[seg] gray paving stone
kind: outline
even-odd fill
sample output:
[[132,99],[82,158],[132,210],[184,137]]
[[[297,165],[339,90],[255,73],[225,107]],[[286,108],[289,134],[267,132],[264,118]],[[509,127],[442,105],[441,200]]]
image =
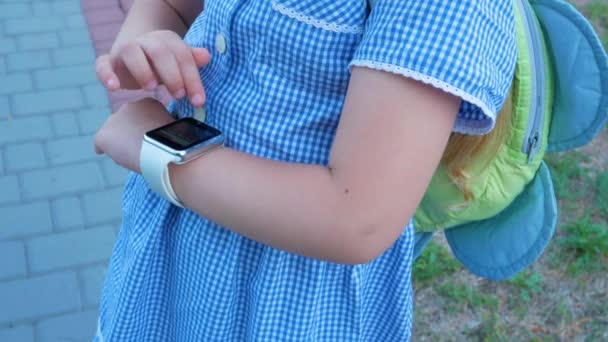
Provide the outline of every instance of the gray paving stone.
[[50,0],[49,2],[40,1],[36,1],[31,4],[32,8],[32,11],[35,16],[47,16],[52,12]]
[[119,221],[122,214],[122,187],[116,187],[109,190],[88,193],[83,196],[85,222],[90,225]]
[[0,176],[0,204],[15,203],[19,202],[21,197],[19,185],[17,176],[13,175],[8,176]]
[[[81,0],[0,0],[0,341],[89,341],[94,334],[99,300],[106,262],[111,250],[116,232],[113,224],[85,230],[86,222],[115,222],[120,214],[120,199],[126,173],[107,158],[104,162],[93,157],[92,139],[85,144],[86,137],[78,137],[84,128],[94,134],[111,112],[105,91],[97,82],[94,69],[95,53],[81,10]],[[28,275],[28,265],[33,265],[34,278],[14,280]],[[68,144],[73,143],[70,156],[65,153]],[[32,251],[34,261],[27,260]],[[75,272],[71,267],[85,268]],[[35,272],[46,272],[43,277]],[[114,183],[118,187],[108,190]],[[88,212],[85,217],[85,200]],[[79,118],[76,113],[86,113]]]
[[107,119],[112,113],[109,107],[99,107],[101,108],[90,109],[84,110],[77,113],[77,118],[80,126],[81,134],[92,134],[96,133],[99,128],[104,124]]
[[18,73],[12,73],[4,75],[0,80],[0,94],[9,94],[17,92],[27,91],[32,89],[33,85],[31,77],[29,73],[22,72]]
[[69,28],[76,29],[80,28],[81,29],[85,29],[87,28],[87,24],[84,18],[81,14],[76,14],[74,15],[68,15],[66,18],[67,27]]
[[2,121],[7,120],[9,117],[10,108],[9,99],[7,95],[0,95],[0,124],[2,124]]
[[14,52],[16,51],[16,44],[15,39],[11,38],[4,37],[0,37],[0,54],[4,54]]
[[11,18],[15,18],[27,16],[29,13],[29,8],[27,4],[17,3],[11,3],[7,4],[0,4],[0,19]]
[[83,89],[87,104],[92,107],[105,106],[109,106],[110,104],[107,93],[106,89],[102,85],[97,83],[97,84],[86,85]]
[[56,33],[52,32],[46,33],[41,33],[21,35],[17,37],[17,44],[19,51],[25,51],[47,49],[57,48],[59,45],[59,39]]
[[7,242],[0,242],[0,279],[24,276],[26,273],[26,269],[25,250],[22,242],[14,241],[9,241]]
[[96,332],[98,311],[96,309],[83,312],[73,313],[43,320],[36,324],[36,336],[41,341],[92,341]]
[[84,65],[82,66],[75,66],[57,67],[50,69],[39,70],[34,72],[34,79],[37,86],[41,89],[86,85],[97,81],[94,66],[90,65]]
[[52,50],[52,55],[55,65],[59,66],[74,65],[83,64],[94,65],[95,61],[95,53],[93,48],[89,45],[83,45],[85,46],[65,47]]
[[91,39],[87,30],[82,30],[70,29],[72,30],[67,30],[59,32],[60,41],[62,46],[74,46],[78,45],[91,47],[92,45]]
[[42,33],[50,31],[56,31],[62,29],[65,25],[63,18],[56,16],[48,16],[43,20],[31,17],[15,19],[9,19],[5,20],[5,32],[9,35],[16,35],[26,33],[35,33],[39,32]]
[[109,186],[122,186],[124,185],[128,175],[128,170],[118,165],[113,161],[109,158],[104,158],[101,162],[103,173],[107,182]]
[[23,118],[17,118],[9,120],[3,119],[0,123],[0,146],[9,143],[19,143],[34,140],[46,139],[52,136],[51,125],[49,118],[45,116],[39,116],[41,117]]
[[34,70],[44,68],[51,66],[51,62],[50,57],[48,51],[29,51],[27,52],[14,53],[7,55],[7,66],[8,70],[12,72],[19,71]]
[[76,0],[73,0],[69,1],[54,1],[51,6],[54,13],[57,14],[80,14],[81,12],[81,6],[80,1]]
[[11,341],[26,342],[34,342],[34,331],[33,326],[29,325],[18,325],[20,326],[11,327],[3,329],[0,329],[0,341],[13,342]]
[[104,226],[104,227],[60,233],[32,239],[27,241],[28,261],[30,272],[39,272],[52,270],[104,261],[108,260],[115,238],[115,234],[111,226]]
[[45,152],[41,143],[25,143],[21,144],[7,145],[5,149],[6,164],[7,171],[12,172],[33,169],[45,167],[47,165],[46,161]]
[[25,115],[45,113],[57,111],[78,109],[84,107],[84,102],[79,88],[73,87],[69,88],[48,90],[16,94],[14,97],[14,115]]
[[99,165],[94,162],[89,162],[85,163],[68,165],[50,168],[42,170],[31,171],[23,173],[23,195],[25,199],[32,199],[47,198],[56,196],[73,194],[77,193],[102,189],[104,185],[103,178]]
[[75,113],[68,112],[66,113],[59,113],[51,115],[51,119],[53,126],[54,131],[56,137],[74,136],[79,134],[79,128]]
[[59,165],[69,163],[92,160],[93,159],[99,158],[94,152],[94,137],[89,135],[85,136],[79,136],[59,139],[48,142],[47,145],[48,155],[51,165]]
[[36,202],[17,205],[7,206],[0,207],[0,217],[3,217],[0,221],[0,240],[24,237],[42,233],[50,232],[52,228],[52,223],[49,203],[45,201]]
[[51,207],[53,215],[55,228],[62,231],[84,226],[84,216],[82,210],[81,200],[77,197],[73,196],[74,197],[67,197],[54,200],[51,204]]
[[76,275],[74,272],[62,272],[43,276],[26,279],[0,283],[0,301],[3,305],[0,309],[0,324],[29,319],[34,319],[54,314],[60,314],[78,309],[80,305],[80,293]]
[[99,303],[103,286],[104,278],[105,280],[106,267],[98,266],[90,267],[85,269],[80,272],[82,282],[81,283],[84,301],[84,306],[97,306]]

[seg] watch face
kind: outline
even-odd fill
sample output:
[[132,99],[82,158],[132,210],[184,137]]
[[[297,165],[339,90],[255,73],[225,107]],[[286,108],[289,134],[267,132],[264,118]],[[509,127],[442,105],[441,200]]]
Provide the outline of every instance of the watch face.
[[162,143],[175,150],[186,150],[194,146],[216,137],[222,133],[218,130],[209,126],[202,122],[192,118],[183,118],[151,131],[147,133],[147,136]]

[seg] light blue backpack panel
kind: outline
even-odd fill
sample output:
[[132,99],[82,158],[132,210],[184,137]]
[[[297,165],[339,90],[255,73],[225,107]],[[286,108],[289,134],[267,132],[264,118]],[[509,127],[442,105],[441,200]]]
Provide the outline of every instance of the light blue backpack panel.
[[576,148],[587,144],[603,129],[608,119],[608,65],[606,53],[601,42],[586,19],[567,2],[560,0],[532,0],[531,2],[541,23],[552,53],[553,65],[555,69],[556,83],[556,92],[548,147],[548,151],[562,151]]

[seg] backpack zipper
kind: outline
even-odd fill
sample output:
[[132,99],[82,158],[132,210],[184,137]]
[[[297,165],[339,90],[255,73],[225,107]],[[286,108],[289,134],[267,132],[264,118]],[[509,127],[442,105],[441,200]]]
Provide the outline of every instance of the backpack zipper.
[[533,9],[528,0],[516,0],[523,18],[528,45],[528,49],[530,53],[531,69],[534,79],[532,83],[530,111],[524,140],[522,146],[522,152],[526,154],[528,163],[532,162],[539,151],[542,144],[542,134],[545,112],[546,91],[545,86],[546,79],[545,70],[543,63],[543,46],[540,34],[540,28],[537,23]]

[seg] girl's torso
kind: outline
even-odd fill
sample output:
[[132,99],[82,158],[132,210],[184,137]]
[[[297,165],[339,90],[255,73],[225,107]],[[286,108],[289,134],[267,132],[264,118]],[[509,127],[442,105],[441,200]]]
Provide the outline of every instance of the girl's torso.
[[[174,207],[151,191],[141,176],[131,173],[126,186],[123,201],[123,223],[111,260],[100,305],[100,334],[105,340],[190,341],[332,341],[341,340],[386,341],[407,340],[410,335],[412,312],[411,271],[414,229],[408,226],[392,248],[371,264],[354,266],[332,264],[295,255],[255,242],[216,225],[192,212]],[[228,146],[258,156],[283,161],[326,165],[349,81],[348,64],[363,33],[367,12],[365,0],[277,0],[271,1],[207,0],[204,13],[199,16],[184,39],[191,45],[208,48],[212,55],[211,63],[200,71],[207,95],[207,122],[225,132]],[[178,117],[193,116],[192,107],[185,101],[179,101],[171,107]]]

